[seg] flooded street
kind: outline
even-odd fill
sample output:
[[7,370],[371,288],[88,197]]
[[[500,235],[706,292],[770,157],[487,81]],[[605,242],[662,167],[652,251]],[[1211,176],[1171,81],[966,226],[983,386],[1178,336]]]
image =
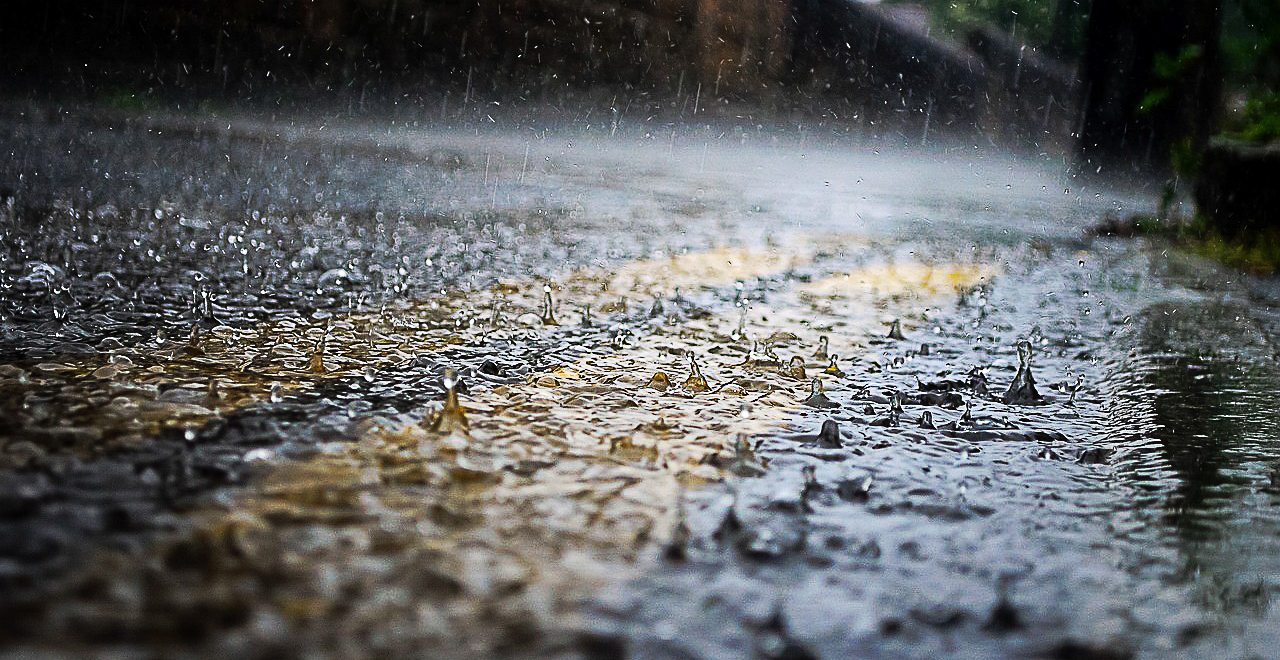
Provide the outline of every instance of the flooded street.
[[12,105],[0,108],[0,608],[0,657],[1021,658],[1268,658],[1280,644],[1280,417],[1280,288],[1150,240],[1090,236],[1104,215],[1149,210],[1155,199],[1069,175],[1061,159],[934,137],[753,123],[672,124],[638,118],[566,122],[500,115],[451,128],[385,117],[299,120],[231,112],[169,115]]

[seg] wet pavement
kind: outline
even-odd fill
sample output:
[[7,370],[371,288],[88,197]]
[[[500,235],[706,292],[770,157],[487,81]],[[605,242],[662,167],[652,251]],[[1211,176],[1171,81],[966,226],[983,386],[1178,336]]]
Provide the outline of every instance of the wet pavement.
[[1280,389],[1280,290],[1153,242],[1087,237],[1088,225],[1153,201],[1072,178],[1048,155],[1013,156],[968,144],[737,125],[483,123],[448,129],[387,120],[119,114],[7,105],[0,137],[0,255],[0,603],[4,656],[715,658],[955,657],[1066,658],[1268,657],[1280,639],[1280,482],[1274,392]]

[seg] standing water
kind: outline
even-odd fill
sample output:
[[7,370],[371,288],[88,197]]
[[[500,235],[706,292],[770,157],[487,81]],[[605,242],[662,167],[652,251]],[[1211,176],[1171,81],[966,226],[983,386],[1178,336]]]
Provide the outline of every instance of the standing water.
[[287,126],[119,125],[83,116],[73,125],[15,117],[0,131],[1,179],[23,181],[17,200],[0,209],[0,602],[5,657],[56,656],[91,647],[136,656],[540,657],[1264,657],[1280,644],[1280,469],[1276,457],[1280,290],[1155,244],[1084,238],[1082,229],[1124,198],[1094,198],[1051,166],[935,146],[924,156],[786,135],[753,145],[693,126],[673,128],[661,144],[611,124],[611,140],[575,130],[473,134],[333,125],[320,132]]

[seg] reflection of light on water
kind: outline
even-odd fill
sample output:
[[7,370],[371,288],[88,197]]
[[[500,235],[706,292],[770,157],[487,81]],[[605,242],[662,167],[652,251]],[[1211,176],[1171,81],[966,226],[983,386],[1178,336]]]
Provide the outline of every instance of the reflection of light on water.
[[918,296],[951,293],[962,287],[970,287],[995,275],[998,271],[988,266],[978,264],[941,266],[930,263],[914,262],[888,264],[878,268],[869,268],[830,276],[817,280],[801,289],[806,293],[822,296],[841,297],[870,292],[882,295],[911,294]]
[[[561,625],[575,600],[627,574],[654,546],[681,532],[681,489],[734,474],[757,475],[762,467],[745,440],[788,419],[810,389],[803,356],[827,352],[858,355],[863,327],[874,327],[871,302],[886,295],[952,295],[949,286],[975,281],[978,270],[902,263],[778,287],[740,319],[731,312],[665,312],[627,341],[530,375],[525,381],[485,388],[475,380],[458,416],[466,425],[419,425],[423,419],[453,419],[439,410],[362,420],[356,442],[325,445],[308,458],[284,462],[272,455],[254,456],[262,477],[225,512],[203,511],[198,529],[175,543],[200,549],[200,572],[228,590],[239,608],[273,611],[292,626],[382,626],[413,620],[417,636],[440,643],[492,644],[501,641],[490,626],[495,608],[502,622],[528,621],[537,626]],[[571,304],[631,311],[679,290],[695,292],[802,268],[811,257],[791,252],[723,248],[632,262],[610,272],[578,271],[542,289],[525,281],[377,313],[353,313],[321,324],[288,322],[242,330],[220,327],[200,337],[198,355],[180,345],[136,355],[133,367],[115,376],[123,380],[160,378],[218,382],[216,402],[180,424],[198,424],[283,388],[280,400],[336,379],[376,380],[424,349],[469,343],[502,332],[561,332],[570,343],[581,325],[543,326],[551,290]],[[155,602],[199,603],[209,598],[177,579],[154,586]],[[235,580],[235,575],[269,566],[274,584],[265,595]],[[759,348],[754,360],[736,331],[740,324]],[[343,602],[358,604],[361,616],[338,613]],[[91,365],[67,367],[76,375]],[[97,617],[132,616],[103,611]],[[686,374],[673,383],[665,373]]]

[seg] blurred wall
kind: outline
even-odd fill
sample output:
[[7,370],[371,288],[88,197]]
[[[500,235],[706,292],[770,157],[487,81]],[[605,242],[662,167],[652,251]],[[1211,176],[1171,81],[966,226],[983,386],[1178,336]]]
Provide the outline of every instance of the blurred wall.
[[[478,96],[557,104],[612,103],[621,94],[647,112],[738,114],[737,102],[780,116],[792,112],[873,134],[893,133],[922,142],[943,129],[1025,140],[1038,145],[1069,134],[1075,120],[1073,72],[1060,73],[1023,56],[1022,46],[986,37],[979,51],[931,36],[927,16],[907,5],[885,5],[848,0],[277,0],[48,0],[7,6],[8,20],[0,21],[0,44],[9,51],[0,60],[0,82],[26,91],[102,95],[128,103],[137,93],[256,98],[265,93],[279,98],[297,88],[301,100],[329,90],[365,101],[365,92],[410,94],[419,101],[439,90],[442,115],[453,98],[464,100],[452,107],[473,107]],[[1004,66],[1013,52],[1016,66]]]
[[10,17],[0,23],[0,38],[12,53],[0,65],[10,75],[43,71],[54,61],[95,70],[128,64],[168,68],[179,67],[188,75],[210,74],[232,78],[273,69],[279,77],[329,75],[341,81],[352,76],[425,72],[445,76],[472,69],[501,74],[530,74],[573,83],[693,84],[697,81],[727,90],[748,91],[776,82],[786,62],[788,0],[209,0],[185,2],[165,0],[49,0],[43,3],[19,2],[5,9]]

